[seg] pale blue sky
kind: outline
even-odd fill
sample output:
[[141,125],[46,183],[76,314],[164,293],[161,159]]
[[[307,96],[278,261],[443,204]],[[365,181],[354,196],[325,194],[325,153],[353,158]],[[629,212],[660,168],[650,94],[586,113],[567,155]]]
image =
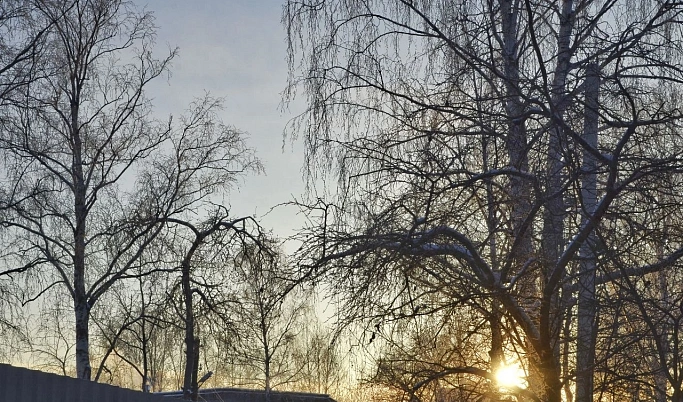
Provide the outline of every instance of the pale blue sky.
[[[226,108],[222,116],[224,122],[249,133],[249,144],[255,148],[265,167],[265,175],[247,177],[236,191],[229,195],[234,216],[251,215],[262,216],[274,205],[288,201],[302,193],[304,187],[301,176],[302,156],[300,144],[286,143],[283,151],[283,130],[288,120],[300,111],[293,105],[288,112],[280,112],[281,92],[285,88],[287,73],[285,32],[280,22],[282,1],[214,0],[134,0],[137,5],[154,12],[158,29],[157,48],[160,52],[169,47],[179,47],[179,56],[174,62],[170,81],[160,80],[150,88],[149,95],[153,97],[156,110],[160,117],[181,113],[192,99],[208,91],[215,96],[224,97]],[[280,208],[262,219],[264,226],[271,228],[280,236],[287,236],[302,223],[293,207]]]

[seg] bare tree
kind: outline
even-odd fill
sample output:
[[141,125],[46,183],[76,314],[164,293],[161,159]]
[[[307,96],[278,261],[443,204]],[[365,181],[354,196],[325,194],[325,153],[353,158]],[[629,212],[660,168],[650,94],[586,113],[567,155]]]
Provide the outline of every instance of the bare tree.
[[[136,279],[138,289],[132,289],[131,282],[124,283],[114,287],[99,310],[93,310],[92,319],[98,330],[96,338],[102,350],[94,381],[99,381],[105,374],[111,376],[108,361],[112,356],[127,363],[140,377],[140,387],[143,392],[159,391],[163,385],[163,374],[171,359],[176,359],[175,346],[167,341],[180,331],[174,331],[176,322],[167,296],[169,279],[167,273],[156,273],[152,275],[140,275]],[[148,253],[161,253],[165,251],[155,247],[147,250]],[[111,383],[112,377],[106,382]]]
[[[197,265],[201,266],[210,265],[212,261],[219,260],[219,253],[236,246],[246,247],[249,242],[259,243],[259,227],[250,228],[253,218],[230,219],[225,208],[218,208],[217,212],[221,215],[216,215],[200,225],[196,225],[189,222],[176,219],[168,220],[180,229],[188,229],[192,236],[187,239],[187,248],[184,252],[181,264],[180,288],[182,296],[182,311],[180,315],[184,324],[185,334],[185,364],[183,392],[185,399],[196,401],[198,397],[198,389],[200,385],[198,375],[200,344],[199,331],[201,327],[197,318],[208,315],[206,311],[217,313],[212,316],[221,318],[221,322],[229,326],[230,320],[220,311],[225,311],[225,307],[219,304],[236,303],[236,300],[212,297],[207,291],[220,287],[221,283],[205,273],[199,274]],[[195,295],[199,296],[202,303],[197,303]]]
[[676,265],[683,254],[679,228],[667,231],[667,244],[661,248],[662,228],[647,218],[646,211],[663,215],[683,201],[663,178],[678,177],[681,165],[681,68],[680,28],[683,5],[674,1],[590,1],[502,0],[485,2],[384,1],[330,2],[289,1],[283,12],[290,45],[291,95],[302,86],[310,109],[292,124],[290,134],[304,136],[310,179],[328,175],[339,180],[336,195],[308,203],[312,218],[320,220],[302,235],[306,274],[324,277],[346,300],[347,318],[367,320],[417,315],[407,309],[438,293],[441,305],[431,309],[477,310],[488,322],[489,360],[470,363],[469,370],[487,381],[510,354],[503,349],[505,338],[520,350],[521,363],[528,368],[529,391],[539,400],[560,401],[564,398],[585,402],[594,398],[595,340],[605,335],[607,317],[600,316],[600,304],[609,302],[610,287],[617,281],[663,270]]
[[237,328],[240,342],[236,352],[238,360],[244,365],[253,367],[258,374],[257,380],[266,392],[266,398],[270,401],[270,391],[294,381],[300,372],[292,365],[292,356],[295,340],[301,333],[301,321],[307,302],[305,291],[299,289],[296,272],[288,265],[274,240],[265,240],[260,243],[260,248],[252,246],[244,249],[231,262],[236,272],[237,285],[236,289],[239,303],[235,305],[235,317],[238,323]]
[[[50,73],[28,86],[12,105],[11,114],[4,127],[7,133],[2,142],[8,178],[14,191],[9,201],[13,214],[2,222],[16,234],[15,248],[24,259],[23,265],[9,270],[18,272],[40,267],[47,273],[45,289],[60,285],[73,301],[75,320],[77,376],[90,379],[89,342],[89,317],[91,308],[116,281],[126,277],[130,268],[137,264],[139,252],[159,230],[153,226],[135,228],[125,213],[125,200],[118,186],[135,165],[168,138],[168,128],[148,121],[149,104],[144,96],[145,85],[165,71],[174,51],[166,59],[156,60],[151,57],[154,29],[150,14],[137,14],[125,1],[83,1],[73,2],[37,2],[39,17],[53,25],[46,37],[46,50],[39,59]],[[110,250],[112,239],[121,239],[126,232],[130,234],[117,250]]]
[[[149,119],[151,105],[143,93],[148,83],[165,72],[176,51],[159,61],[151,56],[155,32],[151,14],[137,12],[129,2],[115,0],[79,0],[72,3],[36,1],[36,16],[50,26],[43,39],[48,45],[40,55],[45,75],[15,93],[12,103],[5,110],[4,130],[8,133],[0,139],[11,193],[4,203],[8,212],[3,220],[11,246],[5,255],[8,268],[2,275],[23,274],[30,278],[27,301],[35,300],[46,292],[59,288],[70,296],[75,314],[75,352],[77,377],[91,378],[90,321],[94,306],[116,285],[124,288],[145,276],[182,271],[185,280],[197,244],[204,245],[207,235],[220,232],[242,220],[226,221],[225,208],[215,207],[222,218],[191,242],[190,250],[180,257],[181,265],[163,255],[152,256],[146,249],[177,234],[174,230],[179,225],[195,230],[190,217],[213,205],[245,170],[260,169],[252,151],[245,146],[243,134],[216,119],[221,101],[207,96],[196,101],[178,122],[159,123]],[[117,354],[116,337],[136,323],[149,323],[144,311],[137,317],[130,317],[116,329],[98,370],[98,378],[110,354]],[[143,350],[143,383],[148,371]],[[149,333],[142,327],[140,334],[146,337]]]
[[346,375],[347,366],[342,353],[341,341],[337,338],[334,329],[324,325],[314,311],[316,305],[310,306],[304,317],[302,331],[298,334],[291,358],[293,365],[298,368],[297,378],[292,388],[301,391],[333,395],[337,399],[343,392],[342,388],[344,384],[348,384],[350,379]]
[[160,225],[164,228],[163,235],[158,238],[170,252],[165,266],[180,275],[171,292],[175,298],[177,315],[184,331],[185,359],[183,389],[185,398],[196,400],[199,385],[197,375],[199,356],[199,317],[212,317],[229,326],[229,319],[224,313],[226,304],[234,300],[222,290],[230,275],[218,263],[248,244],[259,244],[263,231],[253,217],[232,217],[228,208],[219,203],[221,197],[245,172],[261,170],[261,165],[245,142],[244,133],[222,123],[217,116],[222,102],[207,95],[192,104],[187,114],[181,117],[179,129],[172,131],[168,154],[160,154],[152,158],[140,175],[141,190],[138,194],[139,220],[150,225]]

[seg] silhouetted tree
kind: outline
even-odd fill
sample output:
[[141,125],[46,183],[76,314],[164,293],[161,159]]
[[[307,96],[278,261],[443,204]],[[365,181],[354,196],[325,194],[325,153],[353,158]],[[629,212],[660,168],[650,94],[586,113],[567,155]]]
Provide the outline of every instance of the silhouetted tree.
[[213,317],[229,326],[229,317],[225,314],[226,304],[235,302],[230,295],[230,271],[220,263],[249,245],[261,245],[263,230],[253,217],[232,217],[228,208],[218,203],[219,197],[233,185],[242,174],[251,171],[259,172],[261,167],[252,150],[245,145],[243,133],[222,123],[215,114],[221,109],[221,101],[207,96],[193,103],[187,115],[181,117],[181,126],[172,132],[168,154],[159,154],[139,175],[140,190],[137,201],[139,221],[163,227],[163,234],[158,239],[169,252],[164,267],[180,275],[173,291],[177,314],[185,334],[185,362],[183,391],[186,399],[197,400],[197,379],[199,344],[197,317],[213,313]]
[[24,88],[5,109],[5,134],[0,141],[8,183],[13,191],[8,203],[12,211],[2,222],[13,234],[21,265],[5,272],[39,269],[45,274],[44,285],[36,289],[37,293],[59,285],[74,303],[77,376],[87,379],[91,377],[89,324],[90,310],[102,295],[117,281],[127,277],[130,269],[137,264],[140,252],[158,231],[158,226],[137,227],[128,214],[124,193],[119,187],[139,162],[169,138],[169,127],[149,121],[150,106],[144,95],[144,87],[152,80],[165,72],[174,52],[164,59],[156,60],[151,56],[154,32],[150,14],[135,13],[130,4],[118,0],[104,1],[84,1],[69,2],[35,1],[36,19],[50,25],[39,60],[46,74]]
[[296,339],[302,331],[302,320],[307,302],[306,292],[299,288],[296,273],[288,264],[275,241],[270,239],[262,242],[258,247],[254,246],[246,248],[234,257],[230,263],[234,268],[237,282],[236,295],[239,301],[235,306],[234,316],[237,320],[237,330],[239,341],[236,353],[238,362],[243,365],[252,367],[257,374],[258,383],[266,390],[266,398],[270,401],[270,390],[292,382],[298,378],[299,371],[292,360],[292,355]]
[[[283,10],[290,48],[290,95],[303,88],[309,110],[293,122],[289,135],[303,137],[307,151],[306,165],[311,182],[321,176],[337,178],[338,187],[331,197],[320,197],[307,204],[312,218],[320,221],[301,235],[305,273],[326,279],[334,291],[345,296],[347,319],[377,320],[415,317],[412,306],[428,305],[434,313],[448,309],[475,312],[472,322],[489,322],[482,330],[490,343],[488,361],[469,362],[471,372],[486,380],[510,354],[504,348],[515,346],[528,369],[529,390],[540,400],[558,402],[564,398],[584,402],[593,400],[596,339],[604,339],[608,318],[600,314],[615,282],[672,268],[683,255],[680,228],[669,228],[662,248],[663,228],[647,216],[670,216],[683,202],[670,183],[678,183],[682,158],[680,83],[683,76],[680,26],[683,6],[677,1],[517,0],[436,2],[365,0],[352,3],[333,1],[289,1]],[[611,348],[601,351],[611,355],[619,352]]]

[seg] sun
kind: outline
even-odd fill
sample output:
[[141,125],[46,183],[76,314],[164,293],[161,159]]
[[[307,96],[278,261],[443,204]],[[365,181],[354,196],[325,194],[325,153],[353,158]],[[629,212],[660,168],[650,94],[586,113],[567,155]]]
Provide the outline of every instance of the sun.
[[495,378],[498,385],[502,388],[526,388],[527,384],[524,371],[520,367],[516,365],[501,365],[495,373]]

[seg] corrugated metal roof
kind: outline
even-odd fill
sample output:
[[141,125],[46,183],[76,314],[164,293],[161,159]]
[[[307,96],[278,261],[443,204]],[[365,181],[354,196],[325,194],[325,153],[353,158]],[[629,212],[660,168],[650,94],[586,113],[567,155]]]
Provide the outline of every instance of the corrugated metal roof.
[[168,402],[168,400],[158,395],[121,388],[115,386],[87,381],[4,364],[0,364],[0,401],[23,402]]
[[[97,383],[5,364],[0,364],[0,401],[25,402],[168,402],[175,399],[182,399],[182,391],[154,393],[147,393],[121,388],[106,384]],[[268,399],[265,390],[231,388],[199,389],[199,401],[214,402],[336,402],[329,395],[297,392],[291,392],[271,391]]]
[[[271,391],[269,401],[268,399],[265,390],[243,389],[237,388],[215,388],[211,389],[200,389],[198,401],[215,402],[336,402],[329,395],[298,392],[293,392]],[[175,391],[173,392],[163,392],[155,394],[160,395],[170,399],[182,399],[182,391]]]

